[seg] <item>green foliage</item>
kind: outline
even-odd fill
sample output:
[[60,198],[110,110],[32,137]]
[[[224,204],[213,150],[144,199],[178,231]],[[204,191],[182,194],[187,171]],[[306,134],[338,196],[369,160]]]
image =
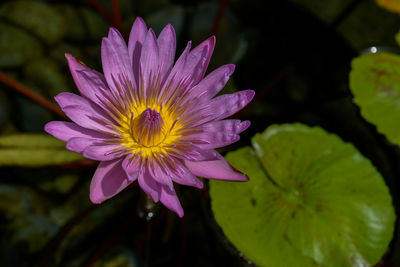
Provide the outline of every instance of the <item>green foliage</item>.
[[43,2],[19,0],[17,1],[10,1],[1,6],[0,11],[0,17],[12,22],[14,24],[22,27],[35,34],[48,44],[53,44],[61,39],[64,35],[67,29],[68,24],[64,21],[63,17],[59,15],[53,7]]
[[22,30],[16,27],[0,22],[0,67],[16,67],[21,65],[31,59],[39,57],[43,53],[43,49],[40,43],[33,37]]
[[350,74],[350,87],[354,97],[354,102],[360,106],[362,116],[371,123],[375,124],[379,132],[383,134],[392,142],[400,145],[400,57],[394,54],[382,52],[383,53],[368,54],[355,58],[352,62],[352,70]]
[[212,208],[216,220],[232,243],[250,260],[261,266],[360,266],[376,264],[386,251],[393,234],[395,216],[388,190],[381,176],[369,161],[365,158],[351,145],[317,127],[311,128],[300,124],[273,125],[264,132],[253,137],[252,142],[254,149],[246,147],[227,154],[227,160],[236,168],[250,176],[250,181],[246,183],[229,183],[211,180],[210,185]]
[[42,134],[13,134],[15,135],[1,136],[0,139],[0,166],[24,166],[37,167],[41,166],[63,164],[73,162],[84,158],[80,154],[65,150],[64,146],[64,142],[57,140],[50,136]]

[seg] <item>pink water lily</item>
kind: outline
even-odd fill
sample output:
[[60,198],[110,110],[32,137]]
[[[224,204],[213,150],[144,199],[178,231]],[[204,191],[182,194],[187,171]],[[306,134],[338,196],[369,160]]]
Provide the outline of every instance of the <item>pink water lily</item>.
[[87,67],[70,55],[66,55],[73,78],[82,96],[66,92],[58,94],[55,99],[65,113],[73,122],[53,121],[45,125],[45,130],[55,137],[67,142],[67,149],[81,153],[87,158],[100,161],[90,186],[90,198],[93,203],[100,203],[115,195],[137,179],[140,186],[155,202],[159,201],[182,217],[184,212],[174,189],[174,183],[202,188],[203,184],[196,176],[214,179],[241,181],[249,180],[245,175],[232,169],[225,159],[213,149],[234,143],[240,139],[239,134],[250,126],[250,122],[231,119],[224,120],[248,104],[254,96],[254,91],[246,90],[227,95],[215,96],[225,85],[235,68],[232,64],[222,66],[204,77],[208,65],[215,46],[215,37],[210,37],[191,51],[191,41],[174,64],[176,45],[175,31],[171,25],[166,25],[157,38],[153,30],[148,28],[142,18],[136,18],[129,37],[128,47],[117,29],[111,28],[108,36],[102,40],[101,54],[104,75]]

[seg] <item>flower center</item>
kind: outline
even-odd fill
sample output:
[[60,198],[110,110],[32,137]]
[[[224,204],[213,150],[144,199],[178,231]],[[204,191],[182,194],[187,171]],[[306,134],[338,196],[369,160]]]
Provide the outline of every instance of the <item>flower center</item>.
[[150,147],[155,146],[161,143],[165,139],[165,135],[163,131],[164,122],[161,116],[157,111],[150,108],[145,109],[140,115],[135,118],[132,124],[132,131],[133,137],[136,141],[138,143],[146,147]]

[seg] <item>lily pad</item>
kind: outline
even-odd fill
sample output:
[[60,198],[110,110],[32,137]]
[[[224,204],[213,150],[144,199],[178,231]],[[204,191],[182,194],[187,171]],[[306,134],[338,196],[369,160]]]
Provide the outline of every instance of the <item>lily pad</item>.
[[210,181],[211,204],[216,220],[229,240],[250,260],[260,266],[367,266],[376,264],[386,251],[393,234],[395,217],[390,194],[381,176],[368,159],[364,158],[351,144],[345,143],[339,138],[317,127],[312,128],[300,124],[273,125],[264,132],[253,137],[252,142],[254,149],[246,147],[227,154],[227,160],[236,168],[250,176],[250,181],[246,183],[228,183],[215,180]]
[[390,53],[382,52],[374,54],[368,54],[355,58],[352,62],[352,70],[350,74],[350,87],[354,97],[354,102],[360,106],[362,116],[371,123],[376,125],[379,132],[385,135],[389,141],[400,144],[400,56]]

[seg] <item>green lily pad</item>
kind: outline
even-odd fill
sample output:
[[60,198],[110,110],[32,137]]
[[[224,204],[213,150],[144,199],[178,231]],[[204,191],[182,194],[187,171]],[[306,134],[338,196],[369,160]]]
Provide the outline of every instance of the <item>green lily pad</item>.
[[83,159],[83,157],[79,154],[65,149],[63,142],[56,140],[52,137],[41,134],[13,134],[15,135],[1,136],[0,139],[0,166],[21,166],[38,167],[42,166],[64,164]]
[[368,159],[364,158],[351,144],[345,143],[339,138],[317,127],[311,128],[300,124],[272,125],[264,133],[255,135],[252,140],[253,148],[246,147],[227,154],[227,160],[236,168],[250,176],[250,181],[246,183],[230,183],[214,180],[210,181],[211,206],[216,220],[229,240],[250,260],[260,266],[367,266],[376,264],[386,251],[393,234],[395,217],[390,194],[381,176]]
[[360,106],[362,116],[371,123],[375,124],[379,132],[385,135],[389,141],[400,144],[400,56],[391,53],[381,52],[383,53],[368,54],[355,58],[352,62],[352,70],[350,74],[350,87],[354,97],[354,102]]

